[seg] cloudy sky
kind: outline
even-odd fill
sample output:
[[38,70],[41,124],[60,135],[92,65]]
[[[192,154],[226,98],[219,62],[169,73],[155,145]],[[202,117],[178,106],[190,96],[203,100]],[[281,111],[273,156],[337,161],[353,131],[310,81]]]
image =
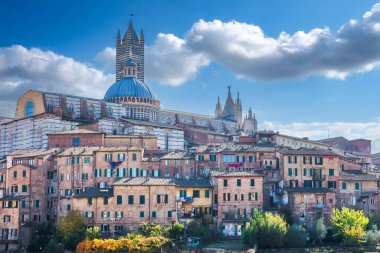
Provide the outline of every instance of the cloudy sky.
[[4,0],[0,10],[0,115],[6,116],[13,114],[16,99],[28,89],[38,89],[101,98],[114,79],[115,38],[118,28],[124,34],[130,21],[129,13],[134,13],[133,21],[136,31],[143,29],[146,41],[146,81],[165,108],[208,114],[213,114],[218,95],[224,103],[226,96],[226,86],[231,84],[234,97],[239,90],[245,112],[251,105],[262,129],[272,129],[287,134],[317,139],[343,135],[348,138],[369,138],[373,140],[373,151],[380,151],[380,112],[379,107],[380,81],[380,5],[375,1],[342,0],[326,1],[315,0],[263,1],[168,1],[80,1],[30,1]]

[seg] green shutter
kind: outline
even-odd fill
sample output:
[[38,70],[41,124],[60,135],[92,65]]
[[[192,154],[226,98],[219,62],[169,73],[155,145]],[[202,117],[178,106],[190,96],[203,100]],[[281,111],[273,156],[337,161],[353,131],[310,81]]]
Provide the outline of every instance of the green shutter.
[[298,169],[296,167],[294,170],[294,175],[297,176],[298,176]]
[[290,168],[288,168],[288,176],[292,176],[292,169]]

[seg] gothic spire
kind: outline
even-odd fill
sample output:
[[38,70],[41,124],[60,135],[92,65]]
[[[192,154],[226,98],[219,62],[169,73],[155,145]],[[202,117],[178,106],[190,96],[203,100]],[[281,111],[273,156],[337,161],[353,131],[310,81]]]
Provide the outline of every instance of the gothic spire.
[[234,118],[235,114],[235,104],[231,94],[231,85],[227,86],[228,90],[228,94],[223,110],[223,116],[226,117],[230,117]]

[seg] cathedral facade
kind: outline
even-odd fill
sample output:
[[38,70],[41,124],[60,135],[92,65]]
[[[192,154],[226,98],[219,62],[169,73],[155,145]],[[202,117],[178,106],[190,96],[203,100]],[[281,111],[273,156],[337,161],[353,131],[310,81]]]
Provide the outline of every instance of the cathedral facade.
[[257,129],[257,123],[251,108],[247,116],[243,119],[243,106],[238,93],[237,100],[233,99],[229,85],[225,104],[223,108],[218,98],[214,116],[171,110],[161,108],[161,104],[144,81],[144,36],[142,30],[138,37],[131,22],[122,40],[119,31],[117,35],[116,66],[116,82],[110,86],[103,99],[99,99],[41,91],[30,90],[18,99],[15,116],[12,120],[0,124],[0,157],[4,157],[10,152],[18,149],[37,148],[47,148],[48,142],[48,134],[67,130],[80,129],[94,130],[113,135],[144,135],[157,136],[157,144],[160,149],[170,151],[183,150],[188,146],[206,144],[212,142],[226,142],[231,141],[232,137],[241,134],[253,134]]

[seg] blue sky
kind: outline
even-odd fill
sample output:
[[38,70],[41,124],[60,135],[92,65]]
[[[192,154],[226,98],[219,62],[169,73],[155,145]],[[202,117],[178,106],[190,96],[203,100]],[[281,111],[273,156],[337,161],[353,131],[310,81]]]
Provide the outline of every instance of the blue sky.
[[[303,68],[310,63],[317,62],[322,51],[314,51],[300,60],[288,61],[289,54],[274,60],[265,52],[261,62],[268,61],[263,75],[258,69],[260,60],[235,56],[232,49],[235,44],[220,40],[221,49],[213,51],[212,39],[202,44],[194,42],[195,35],[204,35],[218,25],[212,20],[220,20],[227,34],[234,34],[231,30],[238,29],[245,33],[246,26],[260,28],[264,38],[278,39],[282,31],[292,37],[299,31],[307,33],[316,28],[325,29],[338,38],[338,30],[352,19],[361,21],[365,12],[371,11],[376,1],[339,0],[329,1],[294,1],[134,1],[5,1],[0,6],[0,85],[8,92],[0,96],[0,104],[4,111],[13,110],[15,99],[28,89],[33,88],[101,97],[105,89],[111,85],[113,80],[112,57],[98,57],[106,47],[114,48],[117,30],[126,31],[130,19],[129,14],[134,13],[133,22],[136,30],[143,28],[150,59],[156,59],[161,44],[157,36],[161,33],[165,36],[173,33],[175,42],[184,42],[185,57],[180,58],[184,51],[167,54],[167,61],[163,57],[159,59],[164,73],[171,67],[182,81],[170,81],[166,75],[160,76],[161,66],[151,77],[147,72],[147,83],[165,108],[208,114],[213,114],[217,95],[224,102],[226,95],[226,86],[231,84],[234,97],[239,90],[245,111],[251,106],[263,128],[273,128],[288,133],[300,126],[298,135],[307,134],[316,138],[327,137],[327,132],[337,135],[342,128],[336,127],[337,123],[347,123],[344,128],[358,128],[348,132],[341,131],[350,138],[365,137],[375,139],[378,131],[368,127],[379,123],[378,101],[380,73],[377,64],[377,49],[369,53],[376,56],[364,60],[354,52],[349,61],[359,61],[358,65],[341,68],[342,63],[319,61],[315,66],[318,71]],[[61,64],[52,70],[41,62],[35,63],[35,57],[47,57],[48,65],[54,65],[58,60]],[[1,70],[1,54],[16,67]],[[332,70],[340,70],[339,75],[328,77],[330,71],[322,65],[332,64]],[[290,72],[302,69],[296,74],[282,73],[281,68],[287,69],[290,64],[296,64]],[[354,45],[365,47],[378,41],[370,39]],[[81,70],[76,73],[71,69],[61,71],[71,63]],[[267,50],[268,41],[260,43],[258,53]],[[171,66],[167,62],[183,64],[182,69]],[[196,65],[195,70],[186,73],[188,65]],[[173,47],[172,41],[165,40],[166,46]],[[71,79],[65,75],[82,75]],[[54,75],[60,76],[59,80],[52,81]],[[252,42],[246,47],[252,47],[256,41]],[[36,66],[25,67],[28,63]],[[14,49],[14,44],[22,47]],[[345,58],[337,54],[337,59]],[[55,55],[47,56],[48,51]],[[319,33],[314,37],[323,37]]]

